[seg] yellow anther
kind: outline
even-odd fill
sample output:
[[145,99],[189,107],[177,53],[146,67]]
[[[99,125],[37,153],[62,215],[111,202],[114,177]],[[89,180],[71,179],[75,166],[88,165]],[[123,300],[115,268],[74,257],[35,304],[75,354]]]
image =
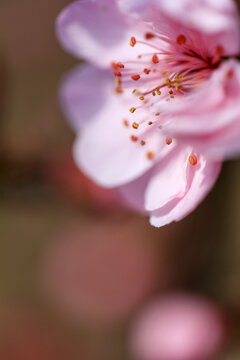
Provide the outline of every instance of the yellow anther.
[[143,101],[144,100],[144,96],[140,96],[139,99],[139,100]]
[[134,89],[132,92],[133,94],[136,93],[137,89]]
[[132,126],[134,129],[138,129],[139,125],[138,123],[134,122],[133,124],[132,122]]
[[147,143],[143,140],[141,142],[142,147],[143,146]]
[[161,91],[159,90],[156,91],[157,95],[161,95]]
[[128,110],[132,113],[134,113],[136,109],[135,107],[132,107]]
[[159,116],[160,114],[161,113],[157,112],[156,111],[155,116]]
[[115,78],[115,82],[116,84],[120,84],[121,82],[120,78],[116,77],[118,78]]
[[181,80],[181,78],[177,76],[174,78],[174,82],[180,82]]

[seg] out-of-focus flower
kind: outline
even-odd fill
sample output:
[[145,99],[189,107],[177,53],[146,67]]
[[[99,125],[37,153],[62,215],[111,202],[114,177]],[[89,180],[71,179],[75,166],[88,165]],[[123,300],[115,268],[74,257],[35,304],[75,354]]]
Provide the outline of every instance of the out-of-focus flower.
[[131,348],[135,359],[148,360],[203,360],[211,358],[219,348],[224,338],[224,329],[222,316],[218,309],[206,300],[200,298],[182,294],[173,294],[156,300],[145,309],[136,320],[133,326],[131,336]]
[[114,223],[94,220],[94,224],[88,223],[66,229],[47,252],[43,268],[43,282],[46,293],[52,302],[59,305],[63,312],[78,320],[93,324],[111,324],[122,320],[156,287],[156,283],[165,283],[165,279],[168,273],[168,268],[162,269],[162,279],[157,274],[156,258],[144,240],[149,234],[147,230],[140,226],[134,226],[132,222],[126,221]]
[[[239,87],[238,73],[240,68],[238,63],[234,60],[222,62],[239,53],[239,28],[237,11],[233,0],[199,0],[193,2],[189,0],[170,1],[160,0],[143,1],[129,0],[106,0],[92,1],[75,1],[61,13],[57,22],[58,37],[65,48],[77,56],[84,58],[91,63],[75,69],[64,79],[61,89],[61,98],[65,111],[78,135],[74,147],[74,156],[77,164],[89,177],[102,186],[107,187],[117,187],[128,203],[135,208],[150,213],[150,223],[157,227],[181,219],[193,210],[212,188],[219,174],[222,158],[236,153],[239,149],[239,109],[236,101]],[[115,87],[113,84],[112,71],[115,77]]]

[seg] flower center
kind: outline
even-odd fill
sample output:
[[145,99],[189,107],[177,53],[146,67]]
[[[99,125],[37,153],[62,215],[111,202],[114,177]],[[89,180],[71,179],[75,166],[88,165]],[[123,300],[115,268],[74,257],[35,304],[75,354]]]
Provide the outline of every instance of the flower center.
[[[135,134],[130,136],[131,141],[138,143],[142,146],[145,146],[151,137],[153,132],[163,128],[166,121],[166,117],[162,117],[163,106],[166,101],[171,102],[188,95],[191,90],[201,84],[219,64],[224,51],[221,46],[217,46],[212,56],[208,55],[204,48],[196,48],[194,39],[188,38],[183,34],[179,34],[176,39],[171,39],[164,35],[160,35],[153,33],[145,33],[145,41],[137,40],[133,35],[130,40],[130,46],[134,47],[140,44],[145,46],[148,52],[139,54],[136,59],[124,62],[115,62],[111,64],[115,75],[116,93],[121,94],[127,92],[129,96],[134,97],[133,101],[135,104],[129,108],[130,113],[135,115],[136,120],[132,121],[132,128],[141,135]],[[192,154],[188,157],[191,165],[197,165],[197,156]],[[166,145],[169,146],[174,143],[172,138],[167,136],[165,140]],[[149,160],[154,158],[154,153],[149,150],[146,154]],[[130,120],[124,119],[123,124],[127,127],[129,127]],[[146,128],[151,126],[151,132]]]

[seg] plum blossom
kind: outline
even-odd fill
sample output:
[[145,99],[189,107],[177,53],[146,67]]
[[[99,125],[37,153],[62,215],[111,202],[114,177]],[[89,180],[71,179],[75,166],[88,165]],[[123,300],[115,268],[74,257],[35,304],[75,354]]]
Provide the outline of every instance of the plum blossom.
[[130,339],[130,346],[134,358],[142,360],[156,360],[160,359],[169,360],[200,360],[213,358],[216,353],[223,345],[226,335],[224,315],[216,305],[208,300],[194,295],[182,293],[171,293],[156,299],[140,312],[133,324]]
[[167,0],[97,0],[81,0],[71,3],[59,16],[57,22],[58,38],[66,50],[89,62],[72,70],[63,80],[60,94],[63,108],[77,135],[73,150],[76,163],[82,171],[99,185],[110,188],[116,187],[129,205],[138,210],[149,214],[151,224],[158,227],[181,219],[194,210],[215,184],[223,159],[239,153],[240,126],[238,96],[240,88],[240,67],[237,58],[239,51],[239,29],[238,14],[233,0]]

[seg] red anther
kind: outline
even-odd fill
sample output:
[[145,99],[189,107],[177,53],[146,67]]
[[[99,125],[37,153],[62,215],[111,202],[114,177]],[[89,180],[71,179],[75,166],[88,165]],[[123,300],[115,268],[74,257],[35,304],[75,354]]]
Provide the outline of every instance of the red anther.
[[116,76],[121,77],[122,75],[120,71],[115,71],[114,74]]
[[129,121],[126,119],[124,119],[123,122],[124,126],[129,127]]
[[138,140],[138,137],[133,135],[132,134],[131,139],[134,143],[135,142]]
[[138,74],[133,75],[131,76],[132,80],[136,81],[140,79],[140,75]]
[[176,41],[178,45],[182,45],[186,43],[186,37],[183,35],[179,35],[176,40]]
[[146,33],[145,35],[145,39],[149,40],[150,39],[154,38],[156,36],[152,33]]
[[130,42],[130,46],[134,47],[136,44],[136,38],[135,37],[131,37]]
[[148,152],[147,153],[147,158],[150,160],[154,158],[154,153],[150,151]]
[[120,62],[118,62],[117,65],[118,68],[124,68],[124,64],[123,64]]
[[197,163],[197,157],[194,155],[190,155],[189,158],[189,163],[193,166],[195,166]]
[[159,63],[159,59],[157,55],[155,53],[152,58],[152,62],[155,64]]
[[116,93],[121,94],[123,93],[123,88],[121,86],[117,86],[115,90]]
[[166,141],[166,144],[169,145],[172,143],[172,138],[168,136],[165,141]]
[[114,70],[118,70],[118,66],[117,63],[113,62],[112,61],[111,65]]
[[150,69],[145,68],[144,71],[144,73],[148,75],[151,71]]

